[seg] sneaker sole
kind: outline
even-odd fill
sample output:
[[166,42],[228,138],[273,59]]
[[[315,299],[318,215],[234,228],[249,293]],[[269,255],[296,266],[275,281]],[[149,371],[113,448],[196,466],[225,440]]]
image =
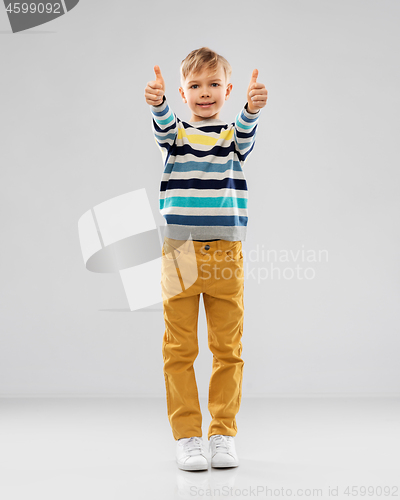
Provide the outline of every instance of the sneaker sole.
[[177,463],[179,469],[189,471],[204,470],[208,470],[208,464],[200,465],[186,465]]
[[214,468],[223,468],[238,467],[239,465],[239,463],[225,463],[213,464],[212,462],[211,467]]

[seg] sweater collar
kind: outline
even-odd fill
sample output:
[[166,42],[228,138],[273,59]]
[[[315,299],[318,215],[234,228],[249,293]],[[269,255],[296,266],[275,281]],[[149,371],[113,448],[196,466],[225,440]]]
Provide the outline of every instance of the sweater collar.
[[222,125],[226,125],[226,122],[223,121],[219,119],[207,119],[205,120],[193,122],[184,122],[187,123],[190,127],[199,128],[197,127],[211,126]]

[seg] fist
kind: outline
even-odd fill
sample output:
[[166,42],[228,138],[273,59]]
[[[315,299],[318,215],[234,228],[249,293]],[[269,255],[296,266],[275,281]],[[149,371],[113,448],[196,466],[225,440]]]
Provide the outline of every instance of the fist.
[[155,106],[159,105],[163,102],[163,98],[165,91],[165,84],[159,66],[155,65],[154,68],[156,79],[148,82],[145,91],[145,99],[147,104]]
[[247,108],[250,113],[255,113],[266,105],[268,96],[268,92],[266,89],[264,84],[257,82],[258,70],[254,68],[252,75],[249,86],[247,92],[247,100],[248,106]]

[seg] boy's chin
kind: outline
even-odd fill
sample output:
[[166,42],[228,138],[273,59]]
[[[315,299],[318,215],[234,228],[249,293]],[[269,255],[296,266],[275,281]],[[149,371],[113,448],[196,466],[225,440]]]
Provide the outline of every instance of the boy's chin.
[[200,111],[198,110],[192,110],[192,114],[198,121],[202,120],[211,119],[215,117],[219,112],[219,110],[217,111],[213,110],[208,111],[206,110],[198,112]]
[[211,119],[213,118],[213,115],[208,115],[210,116],[204,115],[202,116],[196,115],[196,121],[201,121]]

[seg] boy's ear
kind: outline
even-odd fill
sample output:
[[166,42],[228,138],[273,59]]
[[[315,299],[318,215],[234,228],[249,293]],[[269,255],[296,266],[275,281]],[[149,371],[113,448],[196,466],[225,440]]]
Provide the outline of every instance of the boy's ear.
[[227,86],[225,97],[225,100],[229,100],[228,99],[232,90],[233,86],[230,82]]
[[179,87],[179,91],[182,97],[183,102],[186,103],[187,103],[186,97],[185,96],[184,91],[182,87]]

